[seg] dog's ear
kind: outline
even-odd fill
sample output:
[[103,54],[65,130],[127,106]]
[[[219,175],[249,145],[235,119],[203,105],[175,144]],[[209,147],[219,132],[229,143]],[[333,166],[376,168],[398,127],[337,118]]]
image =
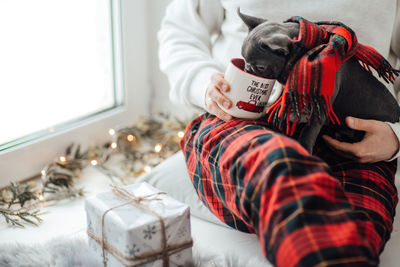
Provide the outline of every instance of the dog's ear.
[[260,42],[261,47],[269,48],[271,50],[277,54],[279,54],[285,56],[289,55],[291,48],[292,44],[292,40],[289,36],[282,34],[272,34],[271,36],[267,37],[262,37],[259,42]]
[[238,7],[237,12],[239,16],[242,20],[247,26],[249,30],[250,31],[260,24],[268,20],[260,18],[259,18],[247,15],[244,14],[240,12],[240,7],[239,9]]

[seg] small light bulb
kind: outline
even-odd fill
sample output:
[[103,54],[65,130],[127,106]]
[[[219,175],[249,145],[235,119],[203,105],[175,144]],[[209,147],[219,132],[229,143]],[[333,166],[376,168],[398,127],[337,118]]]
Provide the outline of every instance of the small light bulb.
[[66,162],[66,158],[64,156],[60,156],[59,158],[60,162]]
[[50,127],[49,130],[49,132],[53,133],[55,131],[54,127]]
[[98,164],[97,160],[91,160],[91,165],[95,166],[96,165]]
[[41,194],[40,193],[38,198],[41,202],[42,201],[44,200],[44,196]]
[[162,145],[161,144],[157,144],[154,148],[155,152],[158,153],[162,150]]
[[151,171],[151,167],[147,165],[144,167],[144,171],[147,173]]
[[184,136],[184,132],[183,131],[179,131],[177,134],[179,138],[183,138]]
[[116,142],[112,142],[111,145],[112,150],[113,149],[117,148],[117,143]]
[[113,136],[115,134],[115,130],[113,129],[109,129],[109,135]]
[[45,176],[46,175],[46,171],[43,169],[41,172],[42,176]]
[[127,140],[130,142],[135,142],[136,141],[136,137],[135,136],[130,134],[130,135],[127,136]]

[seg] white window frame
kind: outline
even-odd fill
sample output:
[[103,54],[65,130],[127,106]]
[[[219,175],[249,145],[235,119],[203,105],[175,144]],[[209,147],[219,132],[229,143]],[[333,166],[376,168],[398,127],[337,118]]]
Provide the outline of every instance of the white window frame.
[[[50,162],[65,153],[66,147],[72,143],[80,144],[84,147],[93,144],[102,144],[110,139],[108,129],[131,123],[137,115],[149,113],[150,88],[148,81],[148,50],[146,25],[147,19],[147,1],[139,0],[110,0],[112,5],[113,25],[113,40],[114,54],[115,82],[116,86],[123,88],[124,96],[124,101],[120,106],[74,123],[65,129],[56,129],[55,132],[40,138],[26,142],[21,145],[0,152],[0,188],[7,185],[13,181],[26,179],[40,174],[41,170]],[[119,100],[123,96],[118,95]]]

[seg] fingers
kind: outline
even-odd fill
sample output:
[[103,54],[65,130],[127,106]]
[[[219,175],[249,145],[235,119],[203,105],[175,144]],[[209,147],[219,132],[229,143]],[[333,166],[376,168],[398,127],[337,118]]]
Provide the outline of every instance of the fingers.
[[[221,93],[221,91],[215,88],[211,88],[208,91],[208,96],[215,102],[227,109],[229,109],[230,108],[232,104],[228,97]],[[210,86],[212,87],[212,85]]]
[[211,99],[210,97],[206,97],[206,107],[209,113],[213,114],[219,118],[225,121],[228,121],[232,119],[232,116],[224,111],[218,106],[216,102]]
[[326,143],[338,153],[343,156],[352,159],[354,159],[362,163],[369,162],[371,162],[372,158],[371,154],[365,150],[365,144],[364,146],[362,142],[353,143],[341,142],[326,135],[322,136]]
[[346,118],[346,123],[349,128],[366,132],[364,139],[359,142],[354,143],[342,142],[325,135],[324,134],[323,138],[328,145],[339,154],[343,156],[357,161],[363,163],[377,161],[375,160],[374,151],[377,150],[373,148],[374,144],[374,139],[371,139],[379,125],[379,121],[361,119],[350,116]]
[[365,131],[365,134],[363,138],[360,142],[352,143],[341,142],[325,135],[323,137],[327,144],[338,153],[349,158],[355,159],[359,162],[364,163],[371,163],[391,159],[399,151],[399,140],[389,124],[381,121],[360,119],[352,117],[346,117],[346,123],[350,128]]
[[221,73],[214,73],[211,77],[211,83],[215,85],[215,87],[224,92],[228,92],[230,90],[230,86],[228,82],[224,79],[224,75]]
[[211,78],[211,82],[208,86],[206,94],[206,107],[209,113],[216,115],[219,118],[225,121],[231,120],[232,116],[221,109],[220,106],[222,106],[227,109],[231,108],[232,104],[229,98],[224,95],[221,91],[228,92],[230,89],[229,85],[225,79],[223,78],[223,74],[219,73],[214,73]]
[[354,144],[350,143],[341,142],[326,135],[323,135],[323,139],[324,139],[326,143],[335,149],[343,152],[346,154],[353,154],[354,150]]
[[361,119],[349,116],[349,117],[346,118],[346,123],[349,128],[356,130],[367,131],[367,132],[372,131],[376,128],[375,125],[376,124],[374,120],[369,120]]

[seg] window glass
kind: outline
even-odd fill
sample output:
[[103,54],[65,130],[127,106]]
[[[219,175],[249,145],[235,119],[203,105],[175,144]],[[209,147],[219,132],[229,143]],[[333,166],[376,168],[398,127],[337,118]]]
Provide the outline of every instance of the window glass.
[[0,5],[0,35],[2,40],[0,44],[0,118],[0,151],[30,139],[45,135],[55,131],[58,127],[107,110],[118,105],[117,100],[117,93],[114,86],[112,34],[112,16],[110,0],[1,0]]

